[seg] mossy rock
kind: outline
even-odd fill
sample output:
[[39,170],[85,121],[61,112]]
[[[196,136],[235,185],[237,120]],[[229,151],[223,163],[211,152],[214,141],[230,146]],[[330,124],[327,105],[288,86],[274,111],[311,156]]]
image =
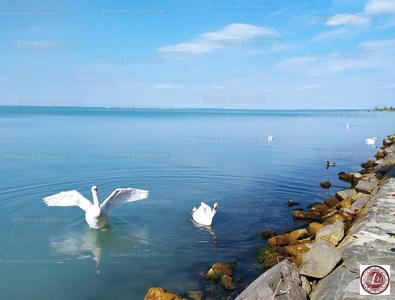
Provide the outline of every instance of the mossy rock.
[[230,262],[218,262],[213,265],[211,269],[207,272],[206,277],[211,283],[220,283],[223,275],[227,275],[232,276],[237,265],[237,263],[233,261]]
[[263,246],[265,247],[258,247],[255,251],[254,256],[255,256],[259,263],[263,263],[267,257],[273,254],[278,254],[278,252],[273,247],[267,246]]

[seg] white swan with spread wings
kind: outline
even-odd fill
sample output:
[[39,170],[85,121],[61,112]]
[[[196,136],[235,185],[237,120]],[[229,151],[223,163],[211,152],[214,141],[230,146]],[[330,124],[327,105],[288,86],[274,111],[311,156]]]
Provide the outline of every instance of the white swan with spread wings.
[[111,209],[117,205],[145,199],[148,197],[149,191],[131,188],[118,188],[113,191],[113,193],[99,206],[98,194],[98,190],[96,186],[92,186],[91,190],[93,199],[93,204],[76,190],[60,192],[60,193],[43,198],[44,202],[49,206],[78,206],[85,211],[85,219],[90,228],[98,229],[103,227],[108,224],[108,214],[111,210]]

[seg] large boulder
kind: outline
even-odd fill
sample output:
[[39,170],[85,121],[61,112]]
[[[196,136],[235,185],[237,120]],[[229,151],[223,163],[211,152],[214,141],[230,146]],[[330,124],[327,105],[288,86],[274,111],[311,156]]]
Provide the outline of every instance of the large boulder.
[[376,185],[374,183],[363,180],[360,180],[356,186],[355,185],[355,190],[360,193],[368,194],[372,193],[372,192]]
[[289,244],[297,244],[301,240],[309,237],[309,235],[306,229],[300,229],[298,230],[294,230],[287,234],[278,235],[270,238],[268,240],[268,244],[273,247],[282,246]]
[[366,206],[370,198],[369,195],[365,195],[365,196],[358,198],[352,205],[350,210],[357,211],[361,209]]
[[268,240],[268,244],[273,247],[278,246],[283,246],[289,244],[289,238],[288,234],[281,234],[283,235],[279,235],[269,238]]
[[237,263],[233,261],[229,262],[218,262],[213,265],[211,269],[207,272],[206,277],[211,283],[219,283],[226,289],[235,289],[235,287],[233,283],[232,276],[237,265]]
[[351,208],[352,204],[352,200],[351,198],[347,198],[343,200],[339,203],[342,208]]
[[348,189],[340,191],[335,194],[336,198],[340,200],[341,201],[347,198],[349,198],[353,196],[355,193],[356,195],[356,190],[354,189]]
[[369,160],[365,163],[361,164],[361,167],[364,168],[369,168],[373,167],[377,165],[375,161],[371,160]]
[[353,175],[349,173],[341,172],[337,174],[339,175],[338,176],[339,180],[341,180],[345,182],[352,183],[353,183],[354,179]]
[[353,220],[355,213],[355,211],[349,208],[342,208],[339,210],[339,214],[344,218],[344,222],[348,224],[349,223]]
[[158,287],[151,287],[148,291],[144,299],[145,300],[188,300],[184,298],[167,290],[162,289],[164,288]]
[[344,223],[340,221],[336,221],[336,222],[330,225],[328,225],[318,230],[317,234],[316,235],[316,241],[326,241],[335,246],[337,246],[344,236]]
[[296,244],[301,240],[309,237],[309,234],[306,229],[298,229],[300,230],[295,230],[288,234],[289,242],[290,245],[295,244]]
[[318,232],[318,230],[326,226],[322,224],[317,222],[313,222],[309,224],[309,226],[308,231],[310,235],[315,237],[317,232]]
[[[284,260],[261,275],[246,288],[235,300],[254,300],[271,299],[294,300],[307,300],[307,292],[303,289],[301,277],[298,272],[295,266],[288,261]],[[289,291],[286,293],[282,294],[281,291]],[[278,294],[278,298],[274,296]]]
[[390,146],[385,148],[384,153],[387,154],[395,152],[395,143]]
[[[380,165],[391,165],[395,164],[395,152],[390,152],[392,153],[388,153],[384,158],[377,160],[377,163]],[[394,143],[391,147],[394,145],[395,145]]]
[[388,138],[383,140],[383,145],[387,147],[393,144],[394,142]]
[[342,258],[341,251],[336,248],[331,244],[325,241],[320,241],[313,244],[312,245],[310,250],[302,255],[303,261],[301,265],[299,270],[300,274],[316,278],[322,278],[329,274],[335,267],[339,263]]
[[324,201],[325,205],[329,207],[330,208],[337,207],[335,206],[339,205],[339,200],[336,198],[334,197],[330,197],[332,198],[328,198]]
[[315,203],[310,206],[310,211],[317,211],[321,213],[322,214],[326,213],[329,209],[329,208],[326,204],[320,203]]
[[293,211],[292,216],[293,214],[293,218],[298,219],[309,219],[320,220],[321,218],[321,213],[317,211],[306,211],[296,210],[298,211]]

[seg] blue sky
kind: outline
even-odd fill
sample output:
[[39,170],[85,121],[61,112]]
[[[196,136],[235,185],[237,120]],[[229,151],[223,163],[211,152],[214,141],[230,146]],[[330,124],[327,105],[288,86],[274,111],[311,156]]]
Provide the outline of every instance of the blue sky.
[[25,1],[1,0],[0,5],[0,104],[15,105],[23,103],[76,103],[82,106],[169,107],[174,108],[183,107],[283,109],[312,108],[372,108],[377,105],[395,105],[395,0],[345,0],[296,2],[292,1],[173,1],[102,1],[98,0],[76,1]]

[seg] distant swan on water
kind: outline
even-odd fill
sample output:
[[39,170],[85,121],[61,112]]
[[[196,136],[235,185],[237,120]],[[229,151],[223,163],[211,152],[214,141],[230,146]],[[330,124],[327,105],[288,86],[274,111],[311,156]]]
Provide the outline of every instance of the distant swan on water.
[[378,138],[375,137],[371,138],[365,139],[365,143],[367,144],[374,145],[376,141],[376,139]]
[[187,215],[193,214],[192,215],[192,217],[194,221],[200,224],[205,225],[211,225],[218,208],[218,202],[214,203],[213,209],[209,206],[203,202],[201,202],[201,204],[199,208],[194,207],[192,211],[193,212],[188,212]]
[[350,126],[349,123],[347,123],[346,126],[347,130]]
[[44,202],[49,206],[78,206],[85,211],[85,219],[90,228],[98,229],[103,227],[108,224],[108,213],[117,205],[145,199],[148,197],[149,191],[131,188],[118,188],[113,191],[113,193],[99,206],[98,194],[98,190],[96,186],[92,186],[91,190],[93,199],[93,204],[76,190],[63,192],[43,198]]
[[268,134],[268,140],[270,143],[273,139],[273,135],[270,134],[270,131]]

